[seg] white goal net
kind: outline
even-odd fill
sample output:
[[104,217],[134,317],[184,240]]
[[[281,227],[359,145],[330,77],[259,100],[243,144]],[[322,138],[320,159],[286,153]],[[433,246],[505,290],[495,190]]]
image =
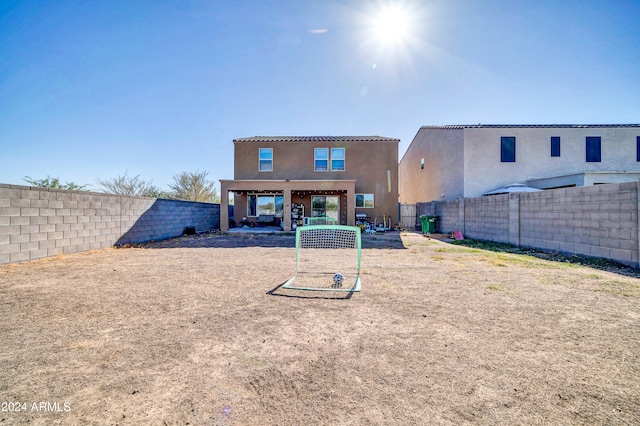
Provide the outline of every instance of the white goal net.
[[296,228],[296,274],[284,284],[283,288],[306,290],[358,292],[360,288],[361,233],[358,227],[338,225],[313,225]]
[[329,217],[309,217],[304,219],[304,226],[319,225],[336,225],[337,223],[336,219]]

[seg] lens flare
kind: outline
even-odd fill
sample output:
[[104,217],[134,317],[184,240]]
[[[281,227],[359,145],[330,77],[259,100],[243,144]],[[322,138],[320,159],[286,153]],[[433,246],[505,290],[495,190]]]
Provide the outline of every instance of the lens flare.
[[373,19],[372,26],[373,35],[379,42],[394,44],[402,42],[409,34],[411,19],[409,12],[397,4],[389,4],[381,8]]

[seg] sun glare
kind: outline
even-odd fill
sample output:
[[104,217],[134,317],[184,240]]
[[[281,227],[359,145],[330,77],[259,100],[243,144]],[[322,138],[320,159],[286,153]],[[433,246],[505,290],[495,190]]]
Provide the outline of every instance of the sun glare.
[[374,17],[372,26],[373,36],[380,42],[387,44],[397,44],[403,42],[408,36],[410,28],[410,15],[408,11],[404,9],[399,5],[395,4],[390,4],[380,9]]
[[[377,74],[389,79],[394,78],[406,80],[410,74],[413,79],[415,61],[423,54],[425,30],[424,30],[428,15],[422,0],[379,0],[370,2],[369,7],[357,11],[357,21],[361,30],[360,35],[359,50],[363,57]],[[370,91],[370,87],[366,84],[361,91],[361,96],[366,96]]]

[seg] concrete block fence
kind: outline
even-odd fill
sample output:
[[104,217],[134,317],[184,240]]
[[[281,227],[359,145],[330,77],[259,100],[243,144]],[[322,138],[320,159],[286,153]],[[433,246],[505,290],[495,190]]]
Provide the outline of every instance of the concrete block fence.
[[187,226],[194,226],[198,232],[219,229],[219,204],[205,203],[103,194],[90,192],[70,191],[0,184],[0,264],[22,261],[109,247],[118,245],[164,239],[181,235]]
[[606,258],[639,268],[639,186],[638,182],[626,183],[567,188],[531,193],[516,193],[451,201],[435,201],[417,204],[417,215],[438,215],[438,231],[447,233],[460,229],[466,237],[483,240],[500,242],[552,251]]

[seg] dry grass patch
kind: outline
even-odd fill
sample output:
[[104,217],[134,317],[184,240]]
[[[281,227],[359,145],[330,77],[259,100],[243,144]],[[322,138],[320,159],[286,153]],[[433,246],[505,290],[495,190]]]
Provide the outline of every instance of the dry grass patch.
[[504,287],[496,285],[488,285],[486,288],[490,290],[501,291],[505,291]]
[[640,284],[631,282],[616,280],[606,280],[598,282],[598,287],[596,291],[601,291],[628,297],[634,296],[638,296],[640,293]]

